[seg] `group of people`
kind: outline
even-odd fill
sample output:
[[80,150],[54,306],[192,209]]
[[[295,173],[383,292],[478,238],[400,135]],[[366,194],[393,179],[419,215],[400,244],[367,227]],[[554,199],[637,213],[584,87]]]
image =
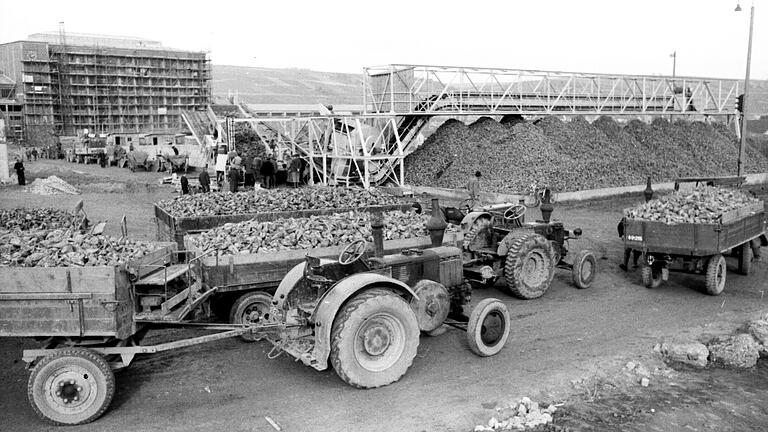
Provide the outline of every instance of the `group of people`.
[[[241,184],[247,188],[253,187],[257,184],[266,189],[272,189],[276,187],[276,174],[281,167],[275,157],[270,155],[263,159],[259,157],[249,158],[242,158],[234,151],[225,154],[221,153],[217,154],[215,162],[216,182],[219,190],[228,190],[232,192],[237,192]],[[304,169],[304,162],[298,155],[294,155],[288,161],[283,163],[287,172],[287,182],[294,187],[299,187]],[[204,193],[210,192],[211,179],[208,170],[207,163],[198,177],[200,191]],[[181,176],[181,194],[189,194],[189,179],[185,176]]]

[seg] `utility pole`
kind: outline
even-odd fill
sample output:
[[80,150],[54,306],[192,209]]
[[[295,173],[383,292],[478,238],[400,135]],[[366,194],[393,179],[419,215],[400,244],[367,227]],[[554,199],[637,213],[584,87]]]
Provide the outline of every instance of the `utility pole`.
[[[743,156],[746,144],[747,126],[746,128],[747,121],[749,86],[750,88],[750,77],[751,59],[753,32],[754,10],[754,1],[751,6],[747,57],[746,70],[743,98],[743,109],[741,123],[741,132],[737,166],[737,176],[742,176],[743,168]],[[737,4],[736,10],[737,12],[741,10],[740,5]]]

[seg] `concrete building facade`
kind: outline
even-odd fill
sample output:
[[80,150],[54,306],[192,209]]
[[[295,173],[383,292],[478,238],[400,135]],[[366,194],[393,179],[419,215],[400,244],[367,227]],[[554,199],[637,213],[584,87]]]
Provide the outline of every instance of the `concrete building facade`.
[[[210,60],[205,52],[184,51],[163,47],[159,42],[142,39],[78,34],[41,33],[28,36],[28,40],[0,44],[0,73],[13,83],[13,91],[7,93],[5,110],[17,113],[5,115],[15,139],[31,139],[32,132],[44,129],[55,135],[76,135],[86,129],[91,133],[160,133],[171,134],[188,132],[182,117],[182,110],[205,109],[211,102],[211,73]],[[0,102],[0,116],[4,107]]]

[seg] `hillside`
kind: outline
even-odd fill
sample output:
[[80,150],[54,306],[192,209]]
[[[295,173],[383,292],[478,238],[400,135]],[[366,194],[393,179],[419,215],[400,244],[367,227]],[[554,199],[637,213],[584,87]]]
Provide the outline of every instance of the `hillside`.
[[216,103],[225,103],[230,92],[237,92],[240,102],[259,104],[279,103],[290,104],[330,103],[343,104],[360,104],[362,96],[362,74],[352,74],[314,71],[305,69],[276,69],[222,65],[213,65],[212,91]]

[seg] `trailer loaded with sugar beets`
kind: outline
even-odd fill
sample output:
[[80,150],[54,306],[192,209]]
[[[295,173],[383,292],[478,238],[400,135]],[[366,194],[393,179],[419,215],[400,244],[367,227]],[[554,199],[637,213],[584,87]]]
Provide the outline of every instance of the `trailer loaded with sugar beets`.
[[[481,356],[495,355],[503,348],[511,330],[510,315],[503,302],[491,298],[480,301],[467,317],[462,311],[470,299],[471,288],[462,275],[462,249],[442,243],[442,237],[435,231],[433,246],[425,249],[408,249],[384,256],[381,216],[373,219],[374,254],[370,257],[365,241],[355,241],[344,248],[334,260],[310,255],[286,273],[266,308],[250,308],[242,324],[212,324],[195,319],[213,290],[202,284],[202,257],[186,256],[188,263],[178,263],[179,253],[172,242],[139,259],[124,264],[96,267],[0,268],[0,277],[9,282],[0,287],[0,336],[33,337],[42,342],[41,348],[25,350],[22,357],[32,371],[28,383],[28,398],[35,413],[53,424],[68,425],[87,423],[100,417],[107,409],[116,390],[113,369],[127,367],[137,354],[149,354],[246,334],[257,339],[265,339],[274,345],[273,354],[285,352],[317,370],[333,368],[344,381],[358,388],[374,388],[392,383],[403,377],[417,353],[420,332],[432,333],[445,323],[466,330],[470,350]],[[215,333],[153,345],[141,345],[148,330],[167,327],[188,327]]]
[[[743,275],[749,275],[754,251],[768,244],[766,236],[766,216],[764,203],[738,190],[704,186],[685,191],[681,190],[633,209],[625,209],[624,228],[624,249],[640,251],[643,255],[641,272],[643,284],[649,288],[658,288],[664,280],[668,280],[671,271],[704,275],[706,292],[711,295],[718,295],[725,289],[727,268],[725,256],[734,255],[738,261],[738,272]],[[705,184],[713,184],[712,179],[698,178],[694,179],[679,179]]]

